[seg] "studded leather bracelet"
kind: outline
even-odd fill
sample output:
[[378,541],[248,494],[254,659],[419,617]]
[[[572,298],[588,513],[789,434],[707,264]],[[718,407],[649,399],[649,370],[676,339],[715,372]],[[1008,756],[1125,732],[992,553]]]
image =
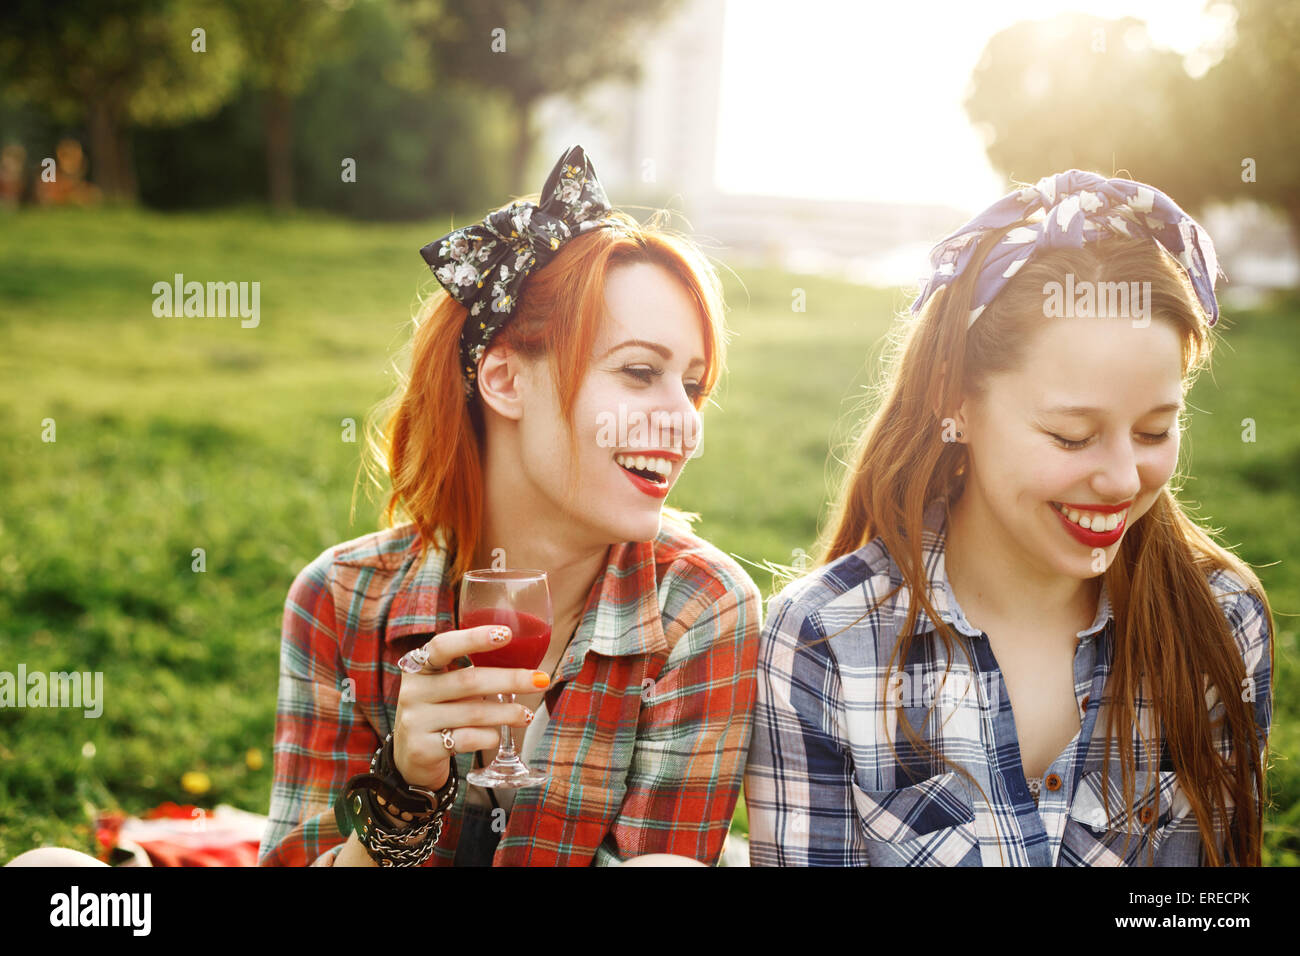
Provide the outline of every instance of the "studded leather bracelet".
[[[459,776],[455,760],[451,759],[448,779],[437,791],[408,784],[396,769],[392,751],[392,736],[391,732],[372,758],[369,772],[356,775],[348,781],[335,804],[335,816],[339,831],[345,836],[354,830],[368,854],[380,866],[418,866],[427,861],[440,835],[445,814],[454,804],[458,789]],[[386,799],[385,807],[395,816],[404,811],[417,817],[411,825],[399,826],[382,813],[376,799],[380,794]]]

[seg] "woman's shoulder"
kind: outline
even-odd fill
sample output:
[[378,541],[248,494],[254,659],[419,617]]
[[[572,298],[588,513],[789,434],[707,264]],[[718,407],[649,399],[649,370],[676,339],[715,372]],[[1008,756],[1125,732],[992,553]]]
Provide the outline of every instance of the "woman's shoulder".
[[407,565],[410,559],[419,552],[420,538],[417,526],[413,522],[368,533],[327,547],[298,572],[290,589],[290,599],[303,597],[328,590],[335,582],[347,584],[363,573],[370,577],[396,574]]
[[878,630],[887,625],[892,627],[897,603],[906,596],[899,590],[892,600],[886,598],[901,582],[901,574],[881,539],[876,538],[862,547],[825,564],[787,583],[769,602],[767,619],[769,630],[792,627],[798,631],[806,621],[858,620],[861,625]]
[[1207,572],[1207,581],[1215,600],[1225,615],[1239,650],[1248,663],[1254,657],[1266,651],[1271,638],[1271,628],[1268,611],[1258,580],[1252,574],[1248,578],[1237,571],[1226,567],[1215,567]]
[[710,603],[721,600],[729,594],[734,594],[738,603],[760,604],[761,596],[757,586],[738,560],[696,534],[686,522],[665,515],[658,534],[652,543],[657,582],[665,602],[672,591],[687,591],[699,593]]

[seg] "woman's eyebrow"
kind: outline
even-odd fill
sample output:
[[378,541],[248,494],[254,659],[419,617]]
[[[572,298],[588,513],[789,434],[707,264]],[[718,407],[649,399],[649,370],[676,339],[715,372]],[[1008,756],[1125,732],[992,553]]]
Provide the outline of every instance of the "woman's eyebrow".
[[[603,358],[620,349],[633,346],[646,348],[652,350],[667,360],[671,360],[673,356],[672,350],[661,344],[647,340],[631,339],[613,346],[599,357]],[[704,364],[704,360],[698,357],[692,361],[691,365]]]
[[[1066,406],[1056,406],[1045,410],[1047,414],[1074,416],[1097,416],[1103,414],[1104,410],[1095,407],[1068,405]],[[1153,414],[1158,412],[1177,411],[1181,412],[1185,405],[1181,402],[1171,402],[1158,405],[1145,414]]]

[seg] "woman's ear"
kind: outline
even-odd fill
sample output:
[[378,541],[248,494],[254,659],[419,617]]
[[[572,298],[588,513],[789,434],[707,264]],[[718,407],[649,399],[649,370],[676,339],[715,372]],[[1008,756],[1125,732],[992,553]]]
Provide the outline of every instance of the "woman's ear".
[[953,424],[955,428],[955,440],[959,442],[963,442],[967,440],[969,435],[969,429],[967,428],[968,412],[968,404],[967,400],[963,400],[962,404],[952,416]]
[[481,362],[476,382],[479,393],[485,406],[505,418],[518,421],[523,416],[523,390],[521,386],[522,356],[503,343],[490,348]]
[[[932,410],[940,423],[945,441],[962,441],[968,433],[965,423],[969,412],[967,400],[963,399],[962,403],[958,409],[954,412],[947,414],[936,405]],[[944,379],[948,373],[949,366],[947,360],[943,360],[940,365],[940,380]]]

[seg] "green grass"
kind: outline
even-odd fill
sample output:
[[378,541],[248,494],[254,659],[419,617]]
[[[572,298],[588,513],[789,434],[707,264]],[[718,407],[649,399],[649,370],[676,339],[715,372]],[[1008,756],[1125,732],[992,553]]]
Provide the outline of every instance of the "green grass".
[[[361,446],[341,441],[342,419],[361,421],[390,387],[388,362],[405,338],[417,292],[432,281],[416,250],[446,225],[366,225],[306,215],[271,222],[256,211],[173,217],[131,211],[55,210],[0,218],[0,670],[102,671],[109,704],[97,721],[70,710],[0,710],[0,861],[43,843],[95,851],[90,823],[99,808],[140,812],[164,801],[232,804],[264,814],[269,804],[280,616],[289,581],[324,547],[375,529],[378,504],[360,497],[354,523],[348,514]],[[726,277],[732,337],[729,376],[706,417],[705,454],[689,468],[670,503],[702,513],[699,532],[746,562],[791,562],[798,547],[810,551],[829,483],[838,473],[829,453],[862,389],[901,294],[755,268]],[[1300,406],[1293,370],[1298,302],[1237,316],[1214,367],[1191,394],[1188,495],[1262,573],[1279,625],[1273,736],[1275,810],[1268,815],[1266,863],[1295,865],[1300,857],[1300,774],[1288,759],[1298,743],[1295,610],[1300,604],[1294,513],[1300,497]],[[245,330],[237,318],[154,318],[151,287],[179,272],[193,280],[261,282],[261,325]],[[188,770],[208,774],[210,790],[187,795],[179,781]],[[1240,441],[1244,418],[1256,420],[1257,442]],[[807,312],[790,309],[795,286],[806,290]],[[206,573],[191,572],[194,548],[205,551]],[[40,440],[46,418],[55,420],[57,442]],[[771,578],[753,567],[754,580],[768,590]]]

